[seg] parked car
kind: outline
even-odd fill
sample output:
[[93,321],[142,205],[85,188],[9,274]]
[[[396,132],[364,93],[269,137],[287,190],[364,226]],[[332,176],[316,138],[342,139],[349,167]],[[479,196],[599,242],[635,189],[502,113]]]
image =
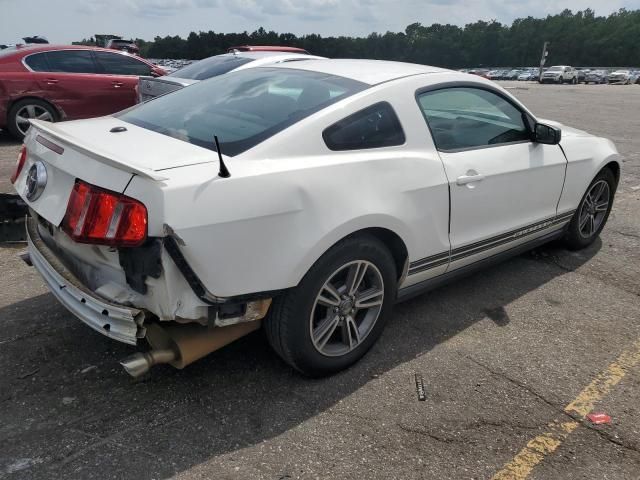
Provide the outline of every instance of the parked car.
[[94,47],[70,46],[36,45],[10,48],[0,51],[0,128],[6,129],[17,138],[22,138],[29,127],[29,120],[36,119],[54,121],[93,117],[110,114],[136,104],[136,89],[139,75],[165,75],[164,70],[140,58],[121,52]]
[[559,237],[575,250],[592,244],[606,223],[618,182],[621,161],[612,141],[536,117],[509,92],[482,78],[428,66],[369,60],[318,60],[283,63],[228,73],[108,117],[54,124],[34,119],[11,182],[34,214],[27,222],[28,258],[63,305],[96,331],[132,345],[146,338],[153,348],[122,361],[132,375],[140,375],[157,363],[169,363],[180,368],[261,325],[275,351],[295,369],[312,376],[334,373],[359,360],[378,339],[396,301],[406,299],[480,267]]
[[526,81],[537,80],[538,78],[538,74],[533,71],[529,70],[523,72],[518,75],[517,80],[520,81]]
[[597,84],[603,84],[608,82],[608,72],[604,70],[591,70],[586,74],[585,79],[585,83],[588,84],[592,83]]
[[573,67],[569,66],[552,66],[543,73],[540,78],[539,83],[568,83],[577,84],[578,80],[577,71]]
[[577,83],[586,83],[586,76],[589,71],[590,70],[580,69],[576,69],[577,81]]
[[41,36],[35,35],[36,36],[31,36],[23,37],[25,44],[49,44],[49,42],[47,38]]
[[523,72],[521,71],[523,70],[513,69],[506,73],[503,77],[504,80],[517,80],[519,75]]
[[124,51],[131,54],[138,55],[139,53],[139,48],[133,40],[115,39],[111,39],[107,42],[106,47],[108,49],[119,50]]
[[477,68],[476,69],[472,69],[467,72],[468,73],[474,75],[479,76],[483,78],[488,78],[489,69]]
[[262,51],[237,52],[219,55],[208,58],[192,64],[161,77],[154,77],[144,76],[139,78],[138,93],[138,102],[144,102],[154,98],[183,88],[206,79],[237,70],[278,63],[323,58],[299,53],[287,53],[279,51]]
[[632,83],[631,79],[632,75],[630,70],[617,70],[610,73],[608,77],[608,84],[616,84],[627,85]]
[[262,45],[258,46],[254,45],[243,45],[241,46],[237,46],[231,47],[227,49],[227,53],[242,52],[277,51],[282,52],[291,53],[310,54],[307,50],[301,48],[288,46],[270,46]]
[[501,71],[503,70],[492,70],[487,73],[486,78],[487,78],[491,80],[499,80],[501,77],[503,72]]

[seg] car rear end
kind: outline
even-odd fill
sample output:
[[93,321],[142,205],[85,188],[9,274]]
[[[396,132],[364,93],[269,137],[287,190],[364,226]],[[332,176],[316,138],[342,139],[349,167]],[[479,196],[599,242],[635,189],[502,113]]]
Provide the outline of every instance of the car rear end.
[[[125,139],[114,129],[124,123],[110,116],[98,119],[60,124],[35,121],[25,138],[11,181],[29,209],[27,224],[28,253],[26,260],[39,271],[54,296],[73,314],[93,329],[115,340],[133,345],[143,338],[164,353],[158,358],[135,359],[132,374],[142,373],[154,363],[170,363],[179,368],[259,326],[259,321],[245,326],[246,321],[260,319],[268,304],[257,302],[258,314],[247,301],[239,308],[234,304],[228,312],[224,299],[199,295],[190,270],[178,245],[179,240],[165,223],[165,194],[170,175],[157,172],[195,163],[204,164],[217,160],[216,153],[131,125],[124,128],[135,134]],[[133,178],[144,180],[157,201],[144,203],[126,191]],[[131,143],[154,145],[145,157],[143,150],[132,156]],[[223,311],[227,323],[212,336],[210,331]],[[190,350],[193,341],[204,342],[205,349]],[[172,335],[177,328],[178,338]],[[186,330],[178,327],[187,324]]]

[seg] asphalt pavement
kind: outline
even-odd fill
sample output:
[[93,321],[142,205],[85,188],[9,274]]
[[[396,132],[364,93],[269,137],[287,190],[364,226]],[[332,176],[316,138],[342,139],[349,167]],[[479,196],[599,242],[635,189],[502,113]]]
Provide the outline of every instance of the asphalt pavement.
[[[261,332],[256,332],[180,371],[158,366],[140,381],[129,378],[117,361],[135,350],[93,332],[58,304],[36,272],[16,258],[22,246],[0,246],[0,479],[161,479],[399,479],[640,479],[640,102],[640,86],[561,86],[519,82],[502,82],[540,117],[553,119],[613,140],[624,158],[622,178],[608,224],[596,244],[581,252],[569,252],[556,242],[399,305],[380,340],[363,360],[344,373],[314,381],[294,373],[270,350]],[[19,145],[0,135],[0,191],[6,193]],[[611,422],[596,426],[584,416],[592,411],[609,414]],[[415,374],[424,380],[426,401],[417,400]]]

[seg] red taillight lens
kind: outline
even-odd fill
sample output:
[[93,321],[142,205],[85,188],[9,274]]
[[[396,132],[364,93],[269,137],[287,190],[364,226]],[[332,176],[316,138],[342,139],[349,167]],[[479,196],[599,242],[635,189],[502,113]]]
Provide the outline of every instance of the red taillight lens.
[[22,145],[17,158],[15,171],[10,179],[11,183],[15,183],[16,180],[23,168],[27,157],[27,153],[25,145]]
[[74,185],[69,199],[66,213],[62,223],[63,229],[76,241],[82,243],[91,243],[118,246],[137,246],[145,241],[147,234],[147,211],[145,206],[138,201],[120,194],[106,190],[79,181]]

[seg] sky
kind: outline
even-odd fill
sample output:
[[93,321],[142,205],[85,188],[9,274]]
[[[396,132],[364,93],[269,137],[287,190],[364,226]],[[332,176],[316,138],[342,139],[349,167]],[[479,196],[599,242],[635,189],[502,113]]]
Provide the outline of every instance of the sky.
[[241,32],[254,30],[261,26],[268,30],[298,34],[318,33],[324,36],[333,35],[365,36],[372,32],[403,31],[407,25],[417,22],[427,25],[434,23],[448,23],[462,25],[479,20],[496,20],[507,24],[516,18],[529,16],[540,17],[561,12],[566,8],[576,11],[591,8],[599,15],[606,15],[621,8],[640,9],[640,0],[473,0],[195,0],[0,0],[0,43],[17,43],[23,36],[40,35],[47,37],[51,43],[68,43],[100,33],[121,35],[126,38],[142,38],[151,41],[155,36],[178,35],[185,37],[192,31]]

